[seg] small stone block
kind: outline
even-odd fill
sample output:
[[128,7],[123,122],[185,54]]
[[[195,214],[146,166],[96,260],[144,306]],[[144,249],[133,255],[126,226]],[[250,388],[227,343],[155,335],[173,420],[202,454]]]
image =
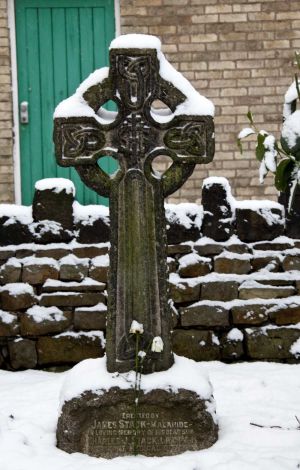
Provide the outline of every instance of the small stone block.
[[180,309],[181,320],[181,324],[183,327],[190,326],[201,326],[206,327],[223,326],[225,327],[229,325],[229,310],[225,308],[220,306],[197,305],[193,306],[194,305],[183,308]]
[[0,272],[0,284],[5,284],[19,282],[21,278],[21,264],[15,259],[13,260],[15,260],[12,264],[10,260],[2,266],[1,265]]
[[241,340],[234,340],[230,339],[230,333],[223,333],[225,334],[221,335],[220,341],[221,347],[221,356],[222,360],[230,361],[234,361],[242,358],[245,354],[243,341]]
[[[17,283],[13,284],[9,284],[4,287],[1,293],[1,307],[6,311],[15,311],[22,310],[28,308],[32,306],[36,303],[36,298],[33,289],[28,284]],[[16,286],[16,290],[15,290],[13,286]],[[24,289],[21,287],[24,286]]]
[[279,271],[281,266],[280,259],[276,257],[272,256],[255,256],[251,261],[252,267],[254,271],[258,271],[267,267],[268,266],[269,267],[271,272],[277,272]]
[[172,338],[172,344],[174,353],[197,361],[201,361],[216,360],[220,359],[220,344],[217,336],[210,330],[203,331],[197,330],[182,330],[178,329],[173,331]]
[[239,290],[239,298],[244,300],[257,298],[266,299],[285,298],[294,295],[296,291],[294,287],[290,286],[277,286],[261,285],[262,287],[257,283],[258,284],[252,287],[251,286],[247,287],[243,287],[243,283]]
[[42,292],[44,293],[65,292],[102,292],[106,289],[106,284],[102,283],[103,282],[94,281],[86,277],[83,282],[75,282],[71,281],[69,282],[61,281],[57,281],[47,280],[42,287]]
[[13,369],[31,369],[36,367],[37,363],[37,358],[36,345],[35,341],[20,338],[8,343],[8,347],[10,362]]
[[81,258],[92,258],[103,255],[107,254],[109,250],[107,245],[103,245],[105,246],[91,246],[77,247],[73,249],[73,254],[78,257]]
[[194,248],[200,256],[212,256],[219,255],[224,249],[224,247],[220,244],[216,244],[208,243],[204,245],[199,245],[195,244],[194,247]]
[[89,270],[89,277],[95,280],[106,283],[107,282],[108,272],[109,267],[107,266],[94,266],[92,264]]
[[35,251],[35,256],[38,258],[43,257],[47,257],[52,258],[58,260],[66,256],[71,253],[71,250],[64,248],[47,248],[45,249],[40,249]]
[[232,318],[233,324],[238,325],[259,325],[263,324],[268,321],[269,317],[268,313],[268,309],[272,307],[274,304],[265,305],[257,304],[248,305],[234,306],[231,310],[232,314]]
[[261,328],[257,327],[257,328],[246,329],[246,338],[248,355],[251,359],[262,360],[272,360],[295,359],[290,350],[292,346],[300,337],[300,329],[274,327],[269,329],[266,327]]
[[300,305],[291,305],[280,308],[276,307],[276,311],[275,308],[270,313],[270,318],[275,321],[276,325],[281,325],[296,324],[300,322]]
[[77,330],[86,330],[84,331],[93,330],[106,330],[106,325],[107,307],[102,303],[101,303],[98,310],[95,310],[97,306],[90,308],[92,309],[86,308],[79,308],[75,309],[74,316],[74,328]]
[[192,249],[190,245],[168,245],[167,250],[168,255],[172,256],[180,254],[187,254],[192,252]]
[[105,297],[102,293],[94,292],[85,293],[63,292],[57,292],[55,293],[42,293],[40,300],[40,305],[43,306],[73,307],[86,306],[91,306],[95,305],[100,302],[105,302]]
[[[34,285],[42,284],[48,279],[58,279],[59,275],[59,269],[56,261],[53,259],[53,263],[50,264],[51,259],[49,257],[49,264],[42,263],[37,260],[33,261],[29,264],[24,264],[22,272],[22,281],[29,284]],[[45,260],[45,258],[40,258],[40,260]]]
[[224,301],[234,300],[238,297],[238,293],[239,283],[235,281],[216,281],[214,282],[209,282],[201,284],[201,299],[213,300]]
[[0,310],[0,337],[15,336],[19,333],[19,326],[18,317],[14,312],[12,315],[12,313]]
[[[275,208],[266,209],[265,211],[253,210],[249,208],[236,208],[236,222],[238,238],[242,241],[247,242],[253,242],[265,240],[271,240],[284,234],[284,225],[282,217],[282,210]],[[268,218],[263,215],[267,212],[272,222],[270,225]]]
[[[194,254],[182,256],[179,260],[179,267],[178,272],[181,277],[193,277],[204,276],[211,271],[211,262],[210,258],[205,258]],[[189,257],[192,257],[191,261],[187,261]]]
[[60,333],[66,330],[71,325],[72,317],[72,313],[68,311],[63,312],[55,307],[48,307],[35,306],[20,315],[20,328],[22,336],[38,336],[50,334]]
[[179,282],[181,283],[175,284],[169,284],[170,296],[175,303],[179,303],[192,302],[199,300],[200,294],[200,284],[193,285],[189,285],[187,282],[183,281]]
[[291,271],[293,270],[300,271],[300,256],[293,256],[289,255],[285,257],[282,263],[282,264],[284,271]]
[[57,364],[76,363],[89,358],[94,358],[103,356],[104,352],[102,341],[102,336],[99,336],[99,332],[95,332],[95,335],[72,333],[70,335],[64,334],[52,337],[46,336],[39,337],[37,341],[38,365]]
[[249,259],[243,259],[231,257],[230,258],[225,256],[219,255],[221,256],[216,257],[214,261],[214,268],[215,272],[222,273],[246,274],[248,274],[251,270],[251,264]]

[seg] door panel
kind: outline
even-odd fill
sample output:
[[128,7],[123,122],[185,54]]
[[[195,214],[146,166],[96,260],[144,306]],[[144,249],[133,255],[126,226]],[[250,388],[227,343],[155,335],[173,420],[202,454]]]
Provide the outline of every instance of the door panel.
[[[29,105],[29,124],[20,124],[21,172],[22,188],[22,204],[31,204],[35,181],[42,178],[55,177],[71,178],[76,187],[76,199],[85,204],[107,203],[108,201],[85,187],[74,169],[62,168],[56,165],[52,140],[53,122],[53,111],[59,102],[74,93],[80,82],[96,69],[108,65],[108,46],[114,35],[114,9],[113,0],[15,0],[19,103],[27,101]],[[117,167],[108,159],[101,159],[101,166],[111,174]]]

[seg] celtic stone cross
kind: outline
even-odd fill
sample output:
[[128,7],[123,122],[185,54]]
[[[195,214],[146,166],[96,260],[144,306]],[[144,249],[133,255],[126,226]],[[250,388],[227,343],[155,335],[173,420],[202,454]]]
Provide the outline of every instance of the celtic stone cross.
[[[144,325],[141,348],[147,349],[153,338],[159,336],[163,339],[164,347],[161,353],[148,351],[144,365],[144,373],[168,369],[173,362],[170,340],[170,314],[167,299],[166,236],[164,206],[164,198],[180,188],[193,171],[196,163],[210,163],[214,154],[214,128],[212,116],[200,110],[179,114],[189,100],[183,90],[173,84],[171,78],[162,77],[161,68],[167,62],[157,47],[137,48],[129,48],[118,39],[118,46],[110,49],[110,72],[103,70],[78,88],[75,95],[59,105],[55,114],[54,138],[58,165],[74,166],[85,184],[102,196],[109,197],[111,226],[110,271],[108,285],[107,358],[107,367],[110,372],[124,372],[134,368],[135,341],[129,333],[131,323],[134,319]],[[120,169],[113,175],[106,174],[97,163],[102,156],[111,156],[118,160]],[[153,160],[159,155],[167,155],[174,162],[161,176],[151,168]],[[119,110],[113,120],[106,120],[100,108],[109,100],[114,100]],[[154,100],[159,100],[170,108],[169,116],[158,114],[153,107]]]

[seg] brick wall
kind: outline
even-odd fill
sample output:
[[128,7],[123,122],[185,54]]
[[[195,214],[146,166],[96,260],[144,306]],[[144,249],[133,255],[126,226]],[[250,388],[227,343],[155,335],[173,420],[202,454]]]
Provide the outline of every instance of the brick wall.
[[258,163],[253,156],[254,143],[246,144],[244,155],[240,155],[236,145],[236,135],[247,123],[246,112],[251,108],[258,126],[279,135],[282,111],[283,95],[291,82],[295,71],[293,64],[294,51],[300,47],[300,15],[298,0],[281,1],[265,0],[259,1],[245,0],[135,0],[120,0],[121,14],[121,34],[137,32],[160,36],[168,60],[191,81],[196,88],[216,104],[216,153],[214,162],[202,168],[198,167],[186,184],[172,196],[170,200],[197,201],[200,196],[200,186],[204,177],[213,175],[226,177],[230,180],[235,197],[260,198],[275,198],[276,193],[272,187],[273,177],[268,178],[265,185],[261,186],[258,180]]
[[0,0],[0,198],[1,202],[12,202],[14,198],[13,175],[12,141],[12,106],[11,83],[10,55],[9,38],[9,33],[7,17],[7,4],[6,0]]
[[[163,44],[163,49],[171,63],[185,75],[199,91],[216,103],[216,154],[214,162],[203,169],[199,166],[186,184],[169,200],[199,201],[201,181],[205,176],[220,175],[229,178],[235,197],[260,198],[275,198],[275,192],[272,186],[273,177],[268,178],[265,185],[261,186],[258,181],[258,164],[253,157],[254,144],[246,143],[244,156],[239,155],[236,145],[236,135],[247,122],[245,116],[250,106],[258,125],[279,136],[283,94],[294,76],[293,55],[300,45],[300,15],[298,0],[281,1],[265,0],[259,1],[245,0],[155,0],[120,0],[122,33],[138,32],[159,35]],[[0,0],[0,202],[13,202],[12,117],[10,59],[6,0]]]

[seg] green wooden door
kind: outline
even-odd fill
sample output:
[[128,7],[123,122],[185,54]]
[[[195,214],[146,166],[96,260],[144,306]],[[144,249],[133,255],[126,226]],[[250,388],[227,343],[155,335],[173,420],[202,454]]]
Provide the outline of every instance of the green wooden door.
[[[18,83],[19,105],[23,102],[28,102],[28,123],[20,123],[21,180],[23,204],[31,204],[35,182],[40,178],[59,177],[70,178],[76,186],[76,198],[83,204],[107,203],[107,200],[98,196],[92,191],[85,187],[74,169],[57,167],[52,139],[54,109],[59,102],[74,93],[80,82],[96,69],[108,65],[108,46],[115,35],[114,0],[15,0]],[[115,169],[112,159],[107,158],[101,165],[110,173]]]

